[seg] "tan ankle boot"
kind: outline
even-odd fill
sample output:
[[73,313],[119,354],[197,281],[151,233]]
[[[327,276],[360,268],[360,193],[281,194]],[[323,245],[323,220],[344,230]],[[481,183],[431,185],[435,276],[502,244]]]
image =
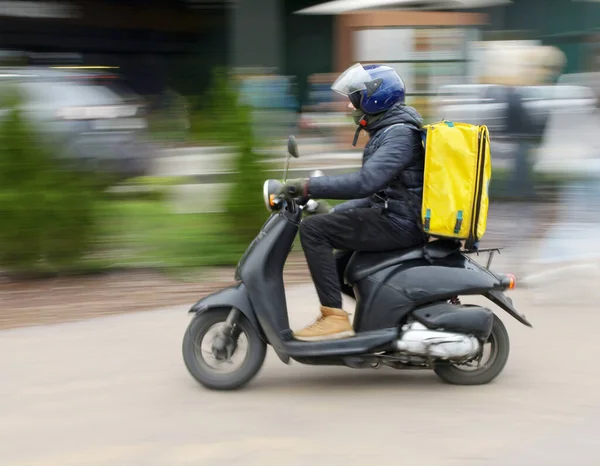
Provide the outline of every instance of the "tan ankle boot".
[[307,341],[316,341],[334,339],[340,339],[354,336],[355,335],[347,313],[341,309],[337,309],[321,306],[321,317],[314,323],[301,330],[294,332],[294,338],[298,340]]

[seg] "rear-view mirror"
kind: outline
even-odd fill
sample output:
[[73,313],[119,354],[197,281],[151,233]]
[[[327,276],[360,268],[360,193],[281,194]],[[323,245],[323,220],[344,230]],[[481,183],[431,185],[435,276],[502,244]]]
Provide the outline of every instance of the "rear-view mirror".
[[288,150],[289,154],[295,158],[299,158],[298,145],[296,139],[293,135],[290,135],[288,139]]

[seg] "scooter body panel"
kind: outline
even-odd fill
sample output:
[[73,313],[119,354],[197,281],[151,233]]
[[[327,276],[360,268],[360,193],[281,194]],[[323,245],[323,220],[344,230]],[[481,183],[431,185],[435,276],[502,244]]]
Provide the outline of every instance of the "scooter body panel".
[[497,287],[499,282],[493,275],[482,270],[459,253],[455,253],[445,258],[431,263],[423,259],[412,260],[382,269],[354,284],[354,291],[357,298],[357,305],[354,326],[356,332],[370,331],[399,325],[405,321],[410,312],[419,306],[447,299],[457,295],[482,294]]
[[292,339],[292,333],[289,327],[288,313],[283,278],[283,269],[297,233],[302,211],[292,213],[283,211],[279,213],[271,215],[240,261],[236,275],[244,284],[256,316],[268,343],[272,345],[279,357],[287,362],[288,356],[288,351],[284,342]]

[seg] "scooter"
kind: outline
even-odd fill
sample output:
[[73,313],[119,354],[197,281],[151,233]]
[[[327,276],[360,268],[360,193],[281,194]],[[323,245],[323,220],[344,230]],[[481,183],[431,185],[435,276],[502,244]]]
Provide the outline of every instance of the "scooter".
[[[351,368],[378,368],[383,365],[398,369],[432,369],[444,382],[461,385],[487,384],[501,374],[509,355],[509,336],[501,320],[488,308],[460,303],[459,296],[472,295],[484,296],[524,325],[532,327],[524,315],[519,313],[505,292],[515,287],[515,276],[491,272],[490,267],[495,249],[464,250],[458,241],[437,239],[427,242],[424,246],[403,250],[380,252],[335,252],[343,293],[357,300],[353,325],[356,335],[345,339],[309,342],[295,340],[289,326],[283,278],[283,268],[296,236],[303,215],[318,208],[318,201],[311,200],[305,203],[288,195],[277,195],[281,182],[272,179],[265,182],[263,194],[270,216],[239,261],[235,274],[237,284],[200,300],[188,311],[194,314],[183,340],[183,357],[188,370],[198,382],[209,389],[230,390],[243,387],[258,373],[264,362],[267,346],[271,345],[280,360],[288,365],[291,359],[303,364],[347,366]],[[299,157],[296,139],[290,135],[284,179],[287,175],[290,157]],[[488,264],[484,267],[470,258],[471,253],[489,251]]]

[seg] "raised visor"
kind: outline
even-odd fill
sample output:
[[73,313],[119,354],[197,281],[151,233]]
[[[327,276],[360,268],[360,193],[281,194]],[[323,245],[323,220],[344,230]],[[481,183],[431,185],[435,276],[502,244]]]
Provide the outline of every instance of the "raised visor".
[[370,351],[384,347],[394,341],[398,338],[398,328],[389,328],[380,330],[360,333],[353,337],[343,339],[312,342],[308,342],[293,340],[285,343],[288,353],[290,357],[320,357],[343,356],[368,353]]

